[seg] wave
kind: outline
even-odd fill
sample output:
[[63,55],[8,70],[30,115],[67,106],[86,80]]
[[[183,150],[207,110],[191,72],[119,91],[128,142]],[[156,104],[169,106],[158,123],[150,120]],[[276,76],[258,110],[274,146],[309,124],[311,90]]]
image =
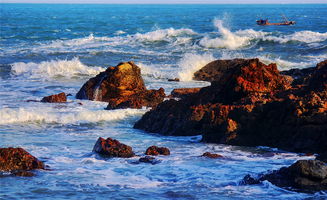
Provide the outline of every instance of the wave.
[[322,33],[309,31],[300,31],[292,34],[278,37],[276,36],[271,36],[263,37],[262,40],[267,41],[274,41],[280,43],[287,43],[293,41],[295,41],[305,43],[311,43],[322,42],[326,40],[327,40],[327,31],[326,33]]
[[16,108],[18,109],[10,108],[4,108],[0,109],[0,113],[1,117],[0,120],[0,124],[26,123],[27,122],[49,123],[68,124],[94,123],[105,121],[115,121],[125,119],[129,117],[133,117],[142,115],[146,111],[144,110],[131,109],[111,110],[112,111],[104,110],[89,110],[77,108],[69,110],[65,109],[60,110],[56,108],[40,106],[41,107],[27,108]]
[[212,54],[201,54],[203,55],[197,54],[188,53],[183,56],[183,58],[179,61],[178,65],[181,71],[178,73],[178,77],[179,77],[181,81],[191,81],[193,77],[194,72],[195,72],[203,67],[210,62],[215,60],[215,59]]
[[95,75],[105,70],[105,68],[99,67],[91,67],[87,66],[80,62],[79,58],[74,58],[71,60],[58,60],[44,61],[40,63],[29,62],[29,63],[18,62],[11,65],[11,70],[12,74],[19,76],[23,76],[31,78],[42,78],[40,79],[48,78],[63,77],[70,78],[84,76],[90,76]]
[[152,42],[159,41],[169,41],[170,38],[175,38],[181,36],[185,36],[194,35],[198,34],[191,29],[179,29],[169,28],[167,29],[159,29],[151,32],[143,33],[145,34],[137,33],[134,36],[134,37],[139,40]]

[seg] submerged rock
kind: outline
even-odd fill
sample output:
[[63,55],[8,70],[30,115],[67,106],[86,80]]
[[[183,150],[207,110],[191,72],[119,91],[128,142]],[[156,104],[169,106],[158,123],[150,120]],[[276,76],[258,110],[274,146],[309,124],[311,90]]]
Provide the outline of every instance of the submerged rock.
[[321,190],[327,190],[327,165],[321,161],[313,160],[300,160],[293,164],[289,167],[284,167],[278,170],[273,171],[270,173],[262,175],[257,178],[254,178],[249,175],[245,176],[242,182],[244,184],[257,184],[261,182],[266,180],[277,186],[282,187],[286,189],[290,189],[290,188],[298,190],[305,192],[313,192]]
[[168,148],[164,147],[151,146],[148,148],[147,149],[145,153],[147,155],[155,155],[153,156],[162,155],[170,155],[170,150]]
[[52,103],[63,103],[67,102],[67,98],[65,93],[64,92],[57,94],[48,96],[43,98],[41,101],[41,102]]
[[14,148],[10,147],[8,148],[0,148],[0,171],[9,172],[13,173],[14,175],[23,176],[31,176],[35,175],[31,172],[27,172],[35,169],[44,169],[45,167],[43,163],[23,149],[24,148]]
[[213,158],[214,159],[224,157],[222,155],[208,152],[205,152],[202,156],[202,157]]
[[139,162],[148,163],[152,164],[152,165],[160,163],[160,161],[155,159],[154,157],[148,156],[144,156],[146,157],[141,157],[139,160]]
[[129,158],[134,156],[134,152],[132,151],[132,147],[129,146],[119,142],[120,141],[110,138],[105,139],[101,137],[99,137],[93,148],[93,152],[99,153],[101,155],[109,157],[116,157]]
[[[167,135],[202,135],[203,141],[245,146],[265,146],[276,147],[291,151],[320,153],[327,151],[327,94],[326,77],[327,61],[322,62],[302,81],[304,85],[293,87],[292,78],[279,73],[276,64],[265,65],[257,59],[236,59],[224,61],[219,60],[208,64],[202,71],[207,71],[205,75],[198,76],[207,78],[202,80],[211,80],[211,86],[205,87],[198,92],[185,97],[178,101],[173,99],[162,103],[144,115],[134,126],[135,128]],[[210,75],[211,71],[217,71]]]
[[141,74],[140,68],[132,62],[128,62],[124,63],[120,63],[115,67],[108,67],[106,71],[102,72],[95,77],[88,80],[82,87],[79,91],[76,96],[77,99],[87,99],[91,100],[109,102],[107,109],[130,108],[141,108],[144,106],[151,107],[155,107],[158,103],[162,102],[165,96],[164,89],[160,88],[159,90],[147,90],[142,79]]

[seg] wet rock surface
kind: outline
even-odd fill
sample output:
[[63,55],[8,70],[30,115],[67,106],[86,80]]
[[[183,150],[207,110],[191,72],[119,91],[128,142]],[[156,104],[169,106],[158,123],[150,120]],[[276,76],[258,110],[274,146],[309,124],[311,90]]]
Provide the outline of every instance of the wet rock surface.
[[145,163],[149,163],[153,165],[156,164],[160,163],[160,161],[155,159],[154,157],[148,156],[144,156],[146,157],[141,157],[139,160],[139,162]]
[[168,148],[164,147],[151,146],[148,148],[147,149],[145,153],[147,155],[151,155],[155,156],[160,155],[170,155],[170,150]]
[[202,157],[212,158],[213,159],[220,158],[224,157],[222,155],[208,152],[204,152],[206,153],[203,153]]
[[167,135],[198,135],[202,134],[204,142],[209,142],[248,146],[266,146],[282,148],[289,151],[319,153],[327,151],[327,111],[326,61],[320,63],[304,77],[300,77],[302,85],[292,83],[293,78],[279,73],[276,64],[265,65],[257,59],[235,59],[226,61],[216,61],[209,63],[201,73],[206,72],[202,75],[195,75],[195,77],[205,77],[198,80],[211,80],[211,86],[205,87],[198,92],[183,98],[179,101],[172,99],[164,102],[145,114],[134,126],[135,128]]
[[327,190],[327,165],[323,162],[315,160],[300,160],[295,163],[289,167],[284,167],[278,170],[273,171],[267,174],[261,175],[260,174],[258,178],[254,178],[249,175],[245,176],[241,183],[245,184],[258,184],[263,181],[267,180],[273,184],[287,189],[298,190],[304,192],[313,192],[323,190]]
[[41,102],[50,103],[63,103],[67,102],[67,97],[65,93],[64,92],[57,94],[48,96],[43,98],[41,101]]
[[10,172],[15,175],[20,176],[32,176],[35,174],[33,173],[28,171],[38,169],[44,169],[45,165],[40,161],[22,148],[14,148],[10,147],[8,148],[0,148],[0,171],[6,172]]
[[164,89],[160,88],[159,90],[147,90],[142,79],[141,74],[140,68],[132,62],[128,62],[124,63],[120,63],[115,67],[108,67],[106,71],[102,72],[95,77],[88,80],[82,87],[79,91],[76,96],[77,99],[87,99],[91,100],[109,102],[107,109],[132,108],[142,108],[143,106],[150,107],[155,107],[158,103],[162,102],[165,96]]
[[95,152],[103,156],[110,157],[116,157],[129,158],[134,156],[134,153],[131,147],[122,143],[121,143],[117,140],[110,138],[105,139],[101,137],[99,137],[93,148],[93,152]]
[[185,98],[190,96],[199,92],[201,88],[176,88],[178,89],[174,89],[171,93],[170,97],[175,98]]

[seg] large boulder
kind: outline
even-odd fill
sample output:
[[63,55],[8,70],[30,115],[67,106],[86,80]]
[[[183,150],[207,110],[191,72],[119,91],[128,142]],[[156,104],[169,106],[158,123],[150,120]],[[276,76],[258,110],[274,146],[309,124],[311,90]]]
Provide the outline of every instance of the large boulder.
[[77,99],[85,99],[97,101],[102,101],[110,103],[106,109],[129,108],[141,108],[144,106],[149,107],[153,107],[162,102],[165,96],[164,89],[160,88],[159,90],[147,90],[142,79],[141,74],[140,68],[132,62],[128,62],[124,63],[120,63],[115,67],[108,67],[106,71],[102,72],[95,77],[88,80],[82,87],[79,91],[76,96]]
[[[202,134],[203,142],[209,142],[248,146],[270,146],[292,151],[312,153],[327,152],[327,116],[326,61],[320,63],[301,81],[296,86],[292,84],[293,77],[280,74],[275,64],[265,65],[257,59],[238,59],[226,61],[215,61],[209,64],[211,70],[219,71],[213,79],[210,86],[202,88],[199,92],[185,97],[178,101],[174,99],[164,102],[148,112],[133,126],[135,128],[167,135],[198,135]],[[224,67],[223,63],[232,64]]]
[[129,158],[134,156],[134,153],[131,147],[122,143],[121,143],[117,140],[110,138],[105,139],[101,137],[99,137],[93,148],[93,152],[95,152],[103,156],[110,157],[116,157]]
[[14,148],[11,147],[7,148],[0,148],[0,171],[10,172],[17,175],[24,176],[29,176],[33,175],[33,173],[28,171],[36,169],[44,169],[45,165],[40,161],[22,148]]
[[147,155],[151,155],[155,156],[160,155],[170,155],[170,151],[169,149],[165,147],[151,146],[148,148],[147,149],[145,153]]
[[45,98],[42,98],[41,102],[50,103],[63,103],[67,102],[67,98],[65,93],[63,92],[58,94],[57,94],[44,97]]
[[243,184],[257,184],[261,182],[266,180],[277,186],[282,187],[288,189],[299,190],[305,192],[314,192],[322,190],[327,190],[327,165],[321,161],[315,160],[300,160],[293,164],[289,167],[284,167],[278,170],[275,170],[267,174],[260,175],[259,177],[255,178],[250,175],[245,176],[242,181]]

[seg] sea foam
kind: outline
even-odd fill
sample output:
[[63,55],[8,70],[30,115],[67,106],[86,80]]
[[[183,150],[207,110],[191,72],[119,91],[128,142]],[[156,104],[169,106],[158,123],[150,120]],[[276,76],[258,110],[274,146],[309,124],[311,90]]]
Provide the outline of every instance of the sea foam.
[[23,76],[31,78],[47,78],[64,77],[69,78],[83,76],[90,76],[98,74],[100,72],[106,70],[101,67],[90,67],[83,64],[78,58],[75,58],[71,60],[58,60],[44,61],[40,63],[36,63],[32,62],[26,63],[21,62],[13,63],[11,70],[12,74],[19,76]]

